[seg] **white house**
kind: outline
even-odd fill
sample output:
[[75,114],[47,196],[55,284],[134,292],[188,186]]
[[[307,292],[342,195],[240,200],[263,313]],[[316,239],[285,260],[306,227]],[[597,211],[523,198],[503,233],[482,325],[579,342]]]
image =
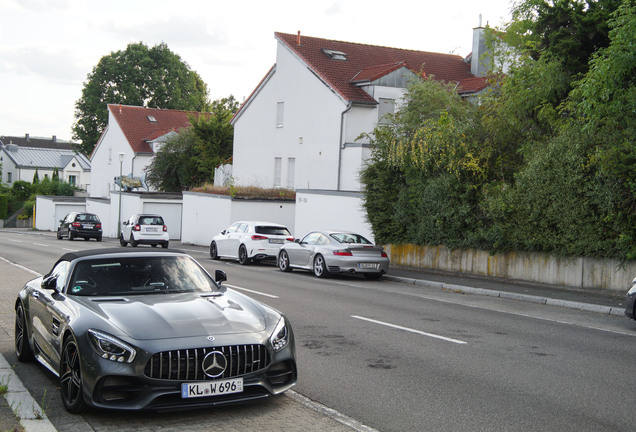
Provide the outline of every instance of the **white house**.
[[91,182],[91,164],[85,156],[75,151],[71,142],[59,140],[54,136],[50,138],[41,138],[31,137],[27,134],[23,137],[16,137],[4,136],[0,137],[0,160],[2,175],[0,181],[4,184],[9,186],[16,181],[25,181],[31,183],[37,170],[39,179],[52,178],[56,169],[60,179],[85,190],[89,190]]
[[108,124],[103,132],[90,157],[93,168],[92,179],[91,197],[109,197],[111,192],[120,189],[114,184],[115,177],[124,176],[141,179],[145,177],[145,169],[151,162],[155,154],[166,139],[180,129],[189,126],[189,115],[199,115],[195,112],[148,108],[115,104],[108,104],[109,117]]
[[482,90],[487,84],[475,64],[475,73],[471,73],[471,64],[461,56],[368,45],[281,33],[274,33],[278,44],[276,62],[233,118],[234,132],[233,174],[236,184],[299,189],[318,189],[336,191],[360,191],[359,173],[370,153],[368,138],[360,138],[360,134],[371,132],[377,123],[383,121],[383,116],[394,111],[409,81],[417,77],[427,77],[457,83],[459,94],[468,95]]

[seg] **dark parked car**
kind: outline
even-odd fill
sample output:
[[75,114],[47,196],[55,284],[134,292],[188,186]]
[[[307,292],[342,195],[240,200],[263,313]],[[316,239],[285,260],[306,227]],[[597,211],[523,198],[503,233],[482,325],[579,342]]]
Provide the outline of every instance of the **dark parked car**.
[[76,238],[84,238],[85,241],[94,238],[97,242],[102,241],[102,225],[98,216],[92,213],[76,212],[71,212],[65,216],[65,218],[61,220],[57,230],[57,239],[67,238],[68,240],[72,240]]
[[631,286],[626,296],[626,308],[625,312],[626,316],[632,319],[636,319],[636,278],[634,278],[632,282]]
[[46,275],[28,282],[19,293],[15,305],[15,351],[20,362],[36,359],[58,376],[62,400],[68,412],[79,413],[89,406],[125,410],[148,409],[154,410],[217,405],[251,400],[281,393],[293,387],[297,380],[294,336],[288,319],[275,309],[221,285],[226,279],[225,273],[217,269],[214,280],[191,256],[181,252],[152,249],[125,249],[117,248],[67,253],[60,258]]

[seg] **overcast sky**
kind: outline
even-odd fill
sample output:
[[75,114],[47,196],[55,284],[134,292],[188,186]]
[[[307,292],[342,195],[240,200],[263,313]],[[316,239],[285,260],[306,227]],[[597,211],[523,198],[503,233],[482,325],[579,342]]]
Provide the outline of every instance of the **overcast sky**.
[[126,48],[129,43],[142,41],[150,47],[163,42],[198,74],[209,87],[211,100],[232,95],[240,102],[249,95],[275,61],[276,44],[273,32],[295,33],[300,30],[303,35],[351,42],[463,55],[471,52],[472,29],[478,26],[480,13],[483,25],[500,26],[510,19],[511,0],[454,0],[438,1],[416,0],[326,0],[310,2],[299,0],[239,0],[110,0],[98,2],[91,0],[0,0],[0,135],[51,137],[69,140],[74,119],[74,104],[80,98],[85,79],[102,57]]

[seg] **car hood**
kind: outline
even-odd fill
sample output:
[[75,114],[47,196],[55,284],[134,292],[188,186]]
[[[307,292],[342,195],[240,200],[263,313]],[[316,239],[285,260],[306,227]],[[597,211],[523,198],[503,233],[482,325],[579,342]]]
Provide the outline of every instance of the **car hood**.
[[134,339],[143,340],[173,338],[258,332],[264,331],[267,324],[263,313],[257,303],[237,294],[228,293],[215,295],[202,293],[164,294],[142,295],[123,297],[102,297],[82,298],[77,300],[106,321]]

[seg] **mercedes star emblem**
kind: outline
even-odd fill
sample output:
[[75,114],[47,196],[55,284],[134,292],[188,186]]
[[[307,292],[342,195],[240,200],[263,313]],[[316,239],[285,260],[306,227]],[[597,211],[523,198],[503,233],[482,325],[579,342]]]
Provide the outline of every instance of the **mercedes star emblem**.
[[222,352],[214,351],[207,354],[203,360],[202,365],[203,372],[208,376],[212,378],[217,378],[221,376],[224,372],[227,366],[227,361],[225,357]]

